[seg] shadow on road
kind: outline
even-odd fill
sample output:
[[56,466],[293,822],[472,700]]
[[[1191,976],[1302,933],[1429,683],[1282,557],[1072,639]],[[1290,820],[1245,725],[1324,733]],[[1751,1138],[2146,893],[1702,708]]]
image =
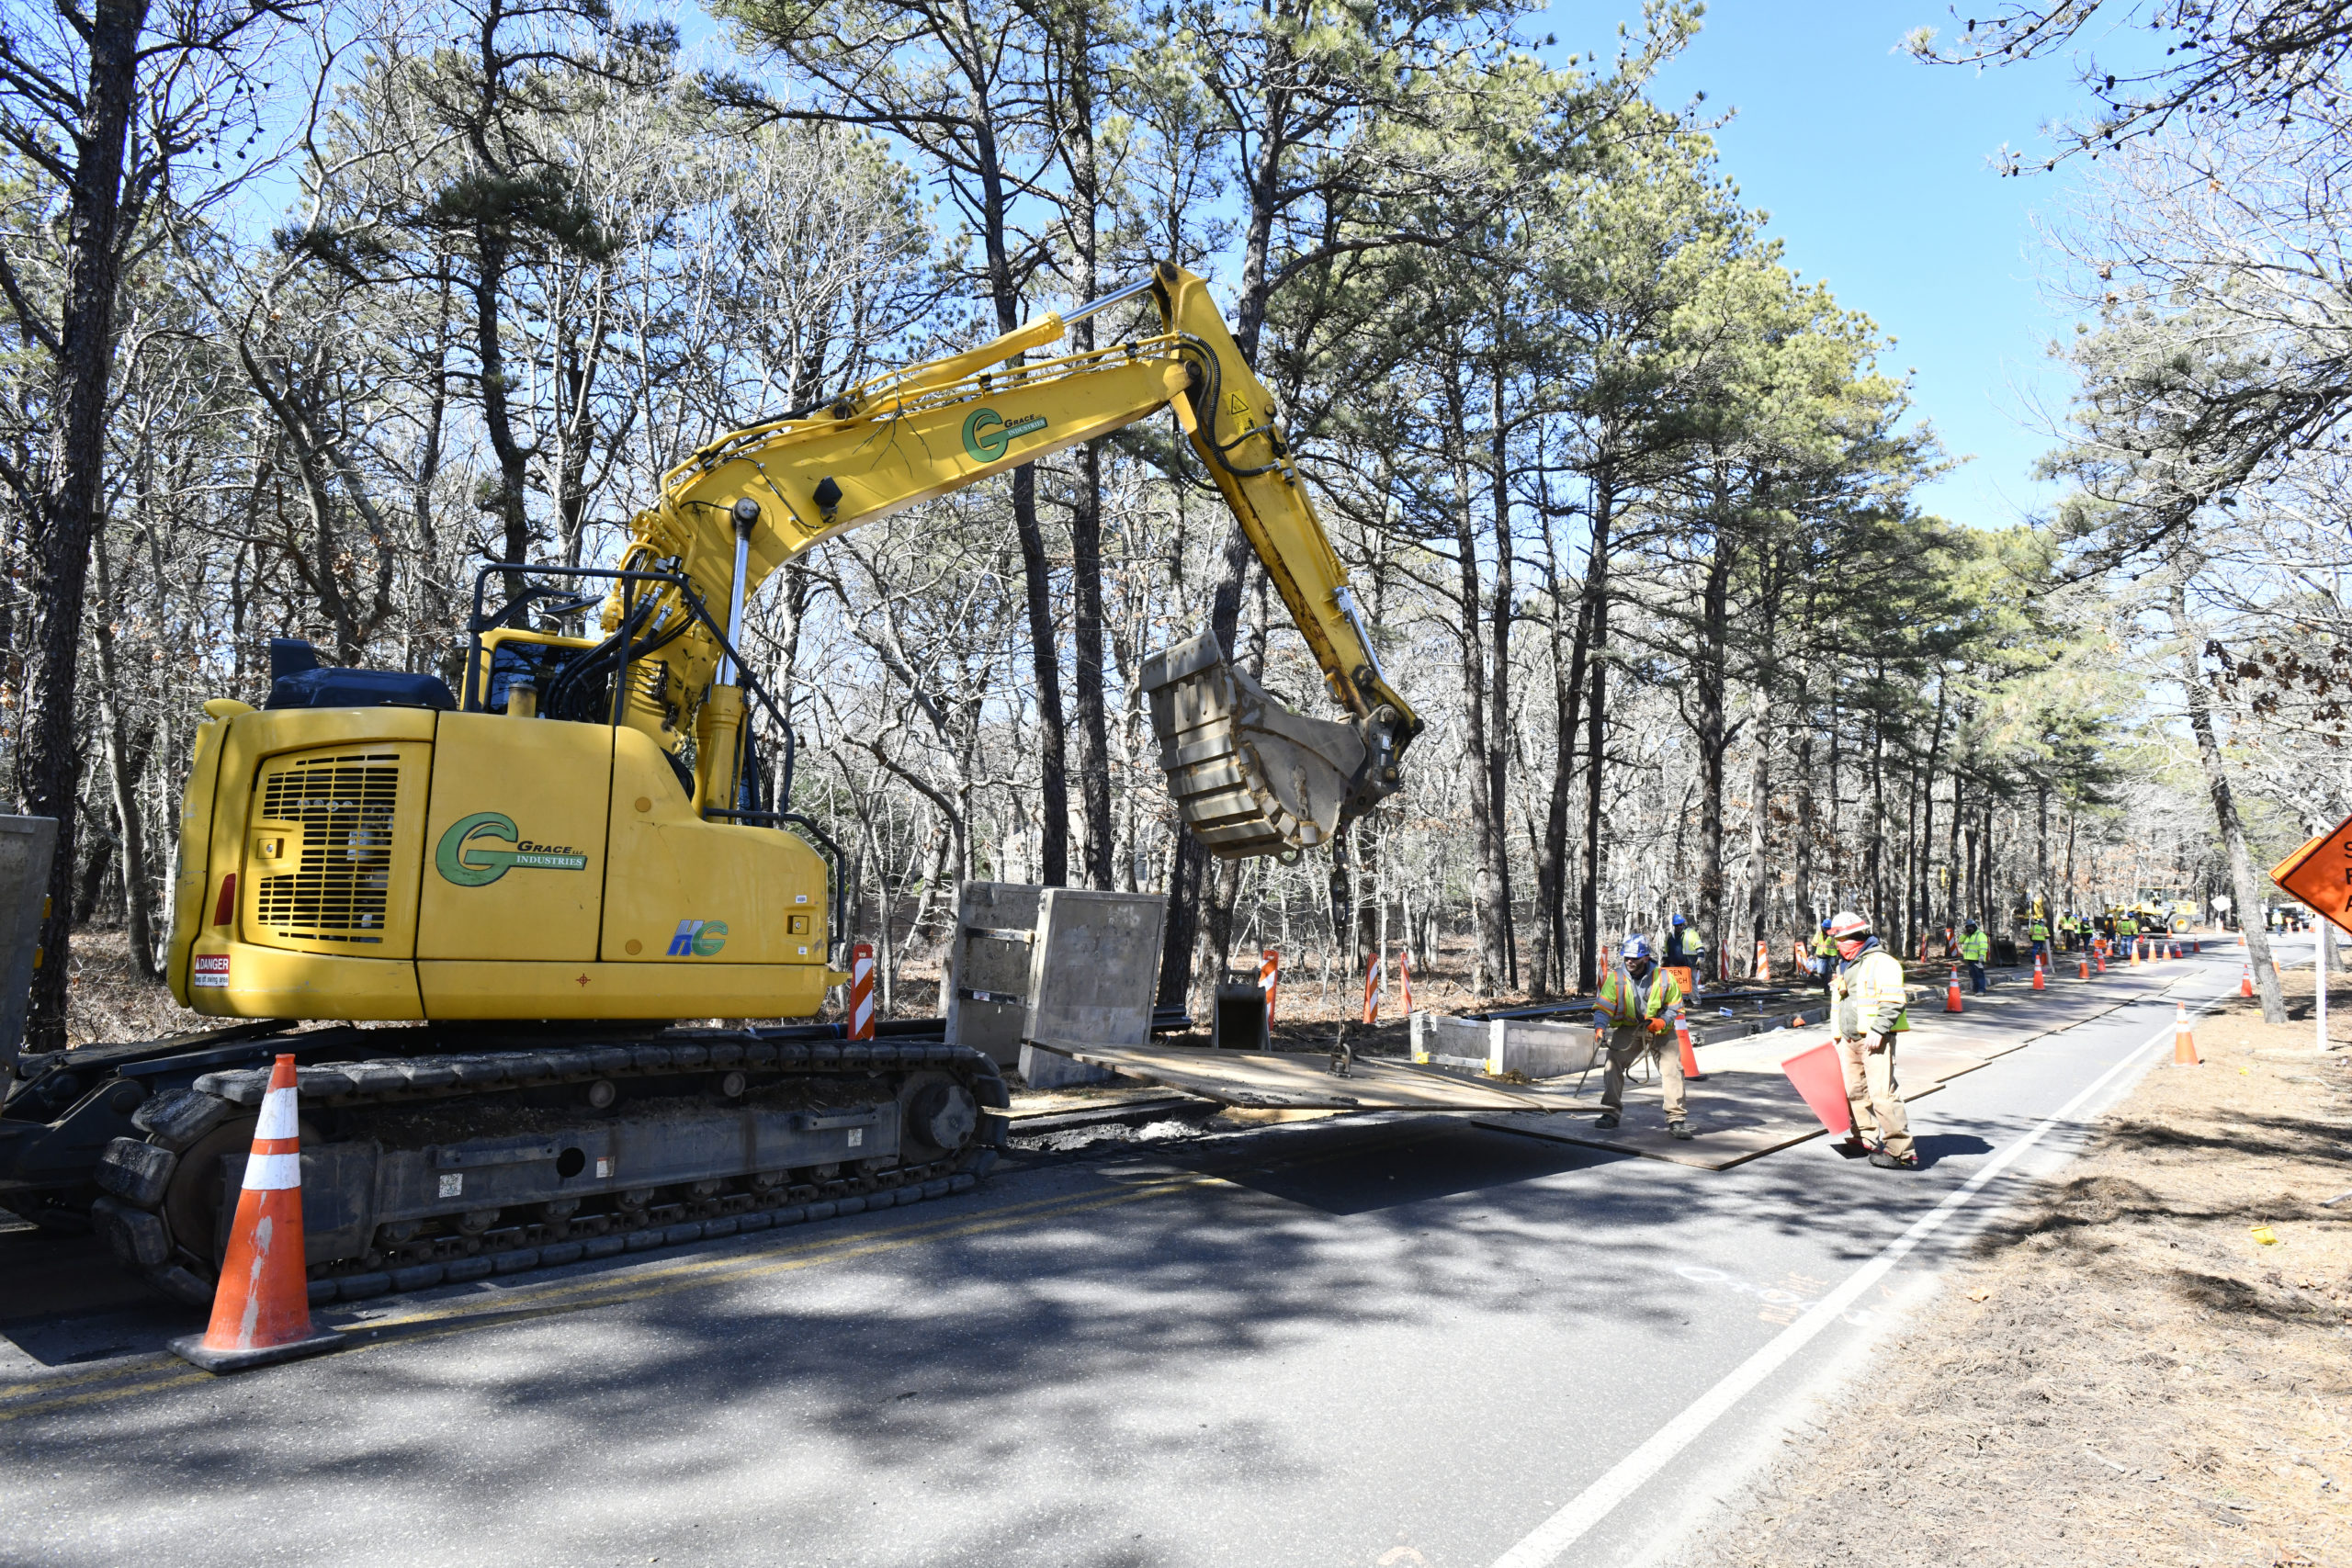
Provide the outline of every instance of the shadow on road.
[[1931,1168],[1942,1159],[1954,1156],[1987,1155],[1993,1152],[1993,1145],[1982,1138],[1970,1134],[1938,1134],[1919,1136],[1915,1139],[1915,1149],[1921,1170]]

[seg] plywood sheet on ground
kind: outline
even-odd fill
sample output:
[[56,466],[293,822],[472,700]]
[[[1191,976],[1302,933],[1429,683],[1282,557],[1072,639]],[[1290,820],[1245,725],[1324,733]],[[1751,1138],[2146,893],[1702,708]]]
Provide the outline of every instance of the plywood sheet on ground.
[[1133,1077],[1175,1089],[1227,1105],[1258,1108],[1455,1111],[1460,1111],[1532,1110],[1554,1097],[1385,1059],[1359,1058],[1349,1077],[1333,1076],[1326,1055],[1258,1054],[1161,1046],[1112,1047],[1055,1042],[1043,1047]]
[[[1720,1043],[1700,1054],[1703,1078],[1686,1086],[1690,1141],[1673,1139],[1666,1130],[1660,1085],[1655,1080],[1630,1084],[1620,1127],[1602,1131],[1592,1124],[1600,1111],[1600,1077],[1595,1073],[1580,1085],[1568,1081],[1542,1087],[1567,1100],[1574,1110],[1563,1114],[1477,1118],[1477,1124],[1512,1133],[1641,1156],[1710,1169],[1723,1169],[1821,1134],[1825,1131],[1781,1069],[1781,1062],[1820,1042],[1809,1032],[1782,1032]],[[1898,1048],[1900,1092],[1906,1102],[1932,1093],[1949,1078],[1983,1066],[1986,1057],[1942,1042],[1918,1041],[1908,1035]]]

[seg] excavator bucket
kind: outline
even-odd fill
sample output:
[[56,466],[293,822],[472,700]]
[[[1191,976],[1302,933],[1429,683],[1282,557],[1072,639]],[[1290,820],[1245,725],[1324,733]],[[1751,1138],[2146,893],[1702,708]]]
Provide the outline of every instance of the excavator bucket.
[[1268,854],[1289,855],[1329,841],[1365,762],[1367,744],[1355,725],[1307,717],[1282,706],[1247,673],[1230,663],[1213,632],[1205,632],[1146,659],[1141,672],[1170,791],[1186,825],[1213,854],[1228,860]]

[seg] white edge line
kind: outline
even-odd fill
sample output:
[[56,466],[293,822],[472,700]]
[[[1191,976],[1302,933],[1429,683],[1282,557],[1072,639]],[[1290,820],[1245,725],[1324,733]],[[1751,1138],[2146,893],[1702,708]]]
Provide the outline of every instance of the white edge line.
[[[1824,1329],[2014,1161],[2173,1033],[2170,1025],[2130,1053],[2056,1111],[2018,1139],[1844,1281],[1499,1558],[1493,1568],[1546,1568]],[[2207,998],[2190,1016],[2203,1016],[2215,998]]]

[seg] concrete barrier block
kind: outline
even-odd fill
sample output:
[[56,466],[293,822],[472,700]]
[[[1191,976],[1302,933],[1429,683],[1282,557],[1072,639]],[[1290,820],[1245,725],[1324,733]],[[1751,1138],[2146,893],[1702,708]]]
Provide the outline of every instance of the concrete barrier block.
[[1588,1022],[1461,1019],[1416,1011],[1410,1018],[1411,1059],[1419,1065],[1483,1072],[1494,1076],[1515,1072],[1528,1078],[1545,1078],[1583,1072],[1599,1061],[1601,1054]]
[[1081,1063],[1057,1052],[1024,1043],[1020,1050],[1018,1066],[1023,1079],[1032,1089],[1048,1089],[1113,1081],[1117,1077],[1111,1069]]
[[1599,1063],[1603,1055],[1589,1023],[1572,1022],[1498,1021],[1489,1027],[1500,1032],[1499,1047],[1489,1059],[1499,1059],[1499,1072],[1517,1072],[1529,1078],[1552,1077],[1584,1072]]

